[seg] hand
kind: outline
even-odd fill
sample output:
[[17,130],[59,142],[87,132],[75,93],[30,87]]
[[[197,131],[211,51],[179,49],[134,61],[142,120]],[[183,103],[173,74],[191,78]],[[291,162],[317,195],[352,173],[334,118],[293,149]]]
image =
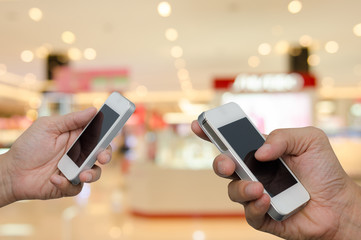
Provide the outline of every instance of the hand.
[[[66,151],[72,144],[83,129],[96,113],[96,108],[90,108],[83,111],[71,113],[65,116],[47,117],[38,118],[15,142],[7,153],[1,155],[0,166],[0,170],[3,187],[3,199],[0,192],[0,206],[5,205],[18,200],[27,199],[50,199],[76,195],[82,190],[82,184],[74,186],[63,176],[57,168],[57,164]],[[99,180],[101,173],[101,168],[95,164],[92,169],[82,172],[79,177],[81,182],[93,182]],[[109,146],[106,150],[100,153],[97,158],[98,162],[102,164],[108,163],[111,158],[111,147]]]
[[[286,129],[273,131],[266,139],[265,144],[254,154],[259,161],[267,161],[281,157],[300,180],[310,194],[311,198],[307,205],[301,210],[283,222],[278,222],[270,218],[267,214],[270,204],[270,197],[264,193],[262,183],[239,180],[233,180],[228,186],[229,198],[244,205],[246,218],[249,224],[256,229],[274,234],[287,239],[354,239],[361,234],[360,204],[361,198],[360,188],[349,178],[342,168],[329,143],[327,136],[320,130],[312,127],[295,129]],[[213,167],[217,175],[224,177],[229,177],[235,172],[235,165],[232,160],[225,155],[218,155],[213,163]],[[208,140],[195,120],[192,124],[192,130],[201,138]]]

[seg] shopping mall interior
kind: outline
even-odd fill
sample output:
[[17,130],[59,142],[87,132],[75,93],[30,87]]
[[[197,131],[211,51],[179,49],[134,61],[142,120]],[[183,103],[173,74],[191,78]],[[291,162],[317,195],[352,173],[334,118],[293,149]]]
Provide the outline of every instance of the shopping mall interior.
[[92,107],[100,108],[111,92],[117,91],[133,102],[137,109],[112,142],[112,161],[102,167],[102,176],[98,181],[84,185],[78,196],[48,200],[23,200],[0,208],[0,239],[39,240],[57,239],[62,240],[110,240],[115,239],[138,240],[154,239],[195,240],[236,240],[280,239],[275,236],[255,230],[247,224],[242,205],[231,201],[228,196],[227,186],[230,180],[217,177],[212,168],[212,162],[219,152],[215,146],[197,137],[189,126],[204,111],[232,101],[240,105],[261,132],[267,134],[276,129],[315,126],[326,133],[335,152],[347,174],[357,182],[361,179],[361,6],[360,0],[338,1],[289,0],[285,1],[253,0],[187,0],[179,1],[145,0],[141,1],[113,0],[102,1],[90,0],[0,0],[0,28],[2,32],[0,50],[0,154],[6,153],[26,129],[40,117],[62,115]]

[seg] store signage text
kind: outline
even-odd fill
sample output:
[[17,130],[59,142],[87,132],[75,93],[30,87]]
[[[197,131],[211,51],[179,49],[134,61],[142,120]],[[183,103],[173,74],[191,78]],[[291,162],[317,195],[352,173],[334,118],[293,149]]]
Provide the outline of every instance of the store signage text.
[[256,74],[242,73],[235,77],[218,77],[213,80],[213,88],[217,90],[240,92],[280,92],[297,91],[306,88],[316,88],[316,77],[309,73],[294,73],[272,73]]
[[237,92],[281,92],[296,91],[301,90],[304,84],[304,79],[300,74],[296,73],[282,73],[278,74],[265,74],[261,75],[253,74],[239,74],[236,78],[231,88],[232,91]]

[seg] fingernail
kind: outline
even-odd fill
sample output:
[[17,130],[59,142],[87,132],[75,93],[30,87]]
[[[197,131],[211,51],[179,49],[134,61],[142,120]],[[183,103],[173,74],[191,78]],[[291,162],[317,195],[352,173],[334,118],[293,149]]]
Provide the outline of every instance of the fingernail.
[[264,144],[259,148],[257,152],[263,154],[267,152],[271,149],[271,145],[267,143]]
[[225,165],[223,161],[219,161],[217,164],[217,168],[218,172],[222,175],[226,175],[226,170]]
[[106,163],[109,163],[111,160],[111,155],[109,153],[107,156]]
[[92,176],[89,172],[87,175],[86,173],[86,182],[90,182],[92,180]]
[[259,199],[255,201],[254,206],[257,208],[261,208],[263,205],[262,199]]
[[52,182],[57,185],[60,185],[62,181],[60,176],[56,175],[52,177]]
[[245,193],[247,196],[251,196],[253,194],[253,190],[254,188],[252,183],[248,184],[245,188]]

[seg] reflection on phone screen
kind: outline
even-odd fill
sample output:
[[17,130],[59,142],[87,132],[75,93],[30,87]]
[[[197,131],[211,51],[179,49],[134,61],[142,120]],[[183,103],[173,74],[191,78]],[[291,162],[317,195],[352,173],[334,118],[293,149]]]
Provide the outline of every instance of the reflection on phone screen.
[[281,161],[279,158],[268,162],[261,162],[256,159],[254,155],[258,148],[262,146],[264,142],[264,140],[246,117],[219,128],[219,130],[234,150],[240,157],[254,175],[263,185],[268,194],[272,197],[278,194],[297,183],[297,181]]
[[111,127],[119,116],[120,115],[105,104],[103,106],[85,129],[81,135],[73,145],[67,153],[70,159],[79,167],[83,164],[86,159],[101,140]]

